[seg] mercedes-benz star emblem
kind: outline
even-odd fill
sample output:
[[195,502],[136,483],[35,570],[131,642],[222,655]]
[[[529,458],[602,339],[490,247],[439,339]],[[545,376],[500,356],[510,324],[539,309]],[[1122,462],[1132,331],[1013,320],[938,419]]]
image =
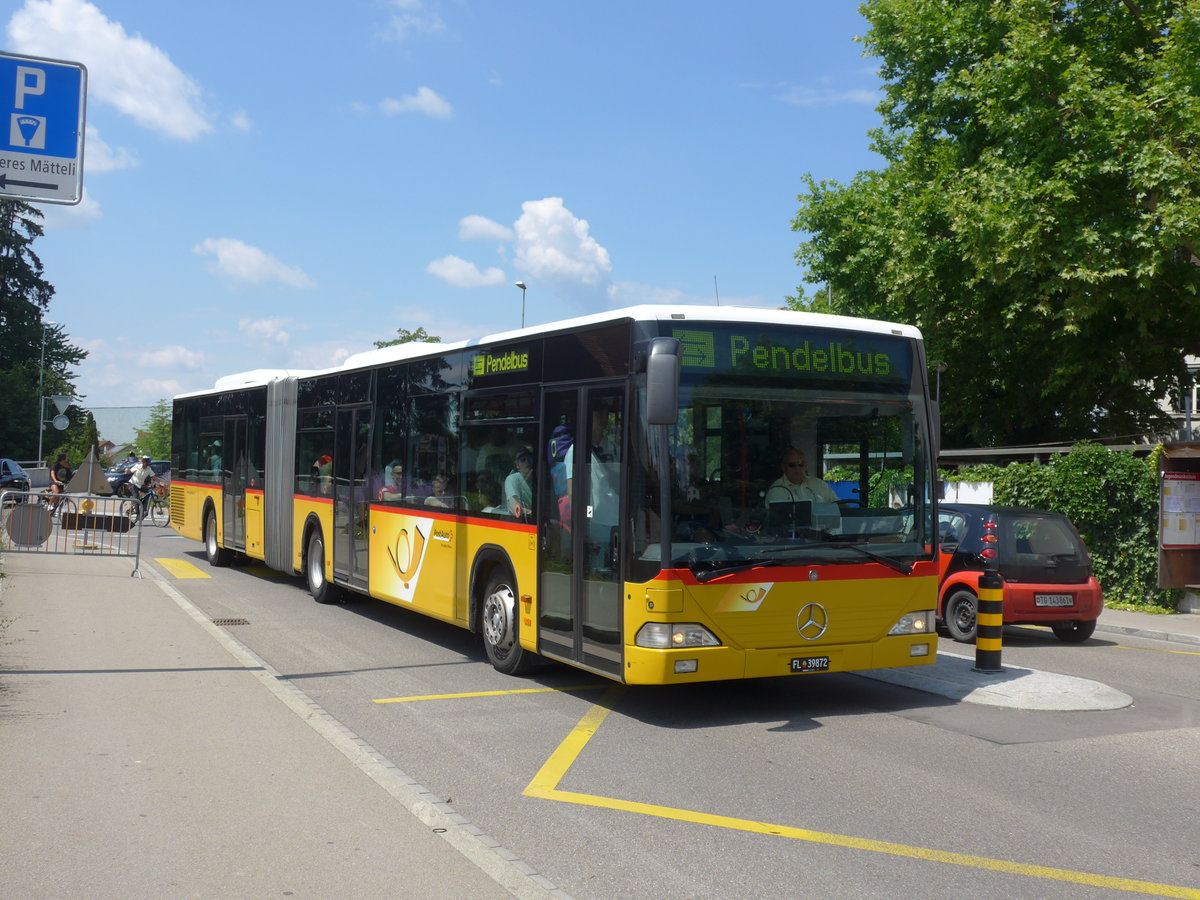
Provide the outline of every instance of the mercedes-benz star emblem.
[[824,607],[816,603],[809,603],[800,610],[797,617],[797,629],[801,637],[809,641],[817,640],[824,634],[828,626],[828,613]]

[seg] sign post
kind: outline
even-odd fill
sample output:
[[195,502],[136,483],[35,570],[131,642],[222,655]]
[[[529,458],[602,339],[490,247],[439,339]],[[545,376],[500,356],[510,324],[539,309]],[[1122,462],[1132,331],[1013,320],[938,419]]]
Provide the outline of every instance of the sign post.
[[82,198],[82,182],[86,89],[86,69],[83,64],[0,53],[0,198],[71,205],[78,204]]

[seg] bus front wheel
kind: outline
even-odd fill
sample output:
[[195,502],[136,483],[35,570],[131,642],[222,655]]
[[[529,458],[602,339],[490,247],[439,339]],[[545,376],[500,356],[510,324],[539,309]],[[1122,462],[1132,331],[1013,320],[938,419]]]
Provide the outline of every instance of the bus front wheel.
[[305,571],[308,588],[311,595],[316,602],[326,604],[339,602],[339,590],[327,580],[325,573],[325,549],[322,535],[319,530],[314,530],[309,537],[305,562]]
[[485,650],[489,660],[496,670],[509,675],[518,675],[530,671],[534,666],[533,654],[523,649],[519,643],[518,606],[514,580],[505,570],[496,570],[489,579],[485,592],[481,613],[481,629]]

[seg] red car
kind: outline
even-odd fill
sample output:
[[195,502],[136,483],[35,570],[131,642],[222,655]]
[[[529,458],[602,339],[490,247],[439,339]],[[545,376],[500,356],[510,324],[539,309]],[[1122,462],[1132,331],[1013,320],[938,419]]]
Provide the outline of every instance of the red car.
[[939,591],[938,617],[954,640],[971,643],[975,640],[979,582],[987,560],[995,559],[1003,582],[1003,623],[1048,625],[1060,640],[1071,643],[1086,641],[1093,633],[1103,605],[1102,589],[1092,573],[1091,557],[1070,520],[1058,513],[1012,507],[964,504],[940,504],[938,509],[942,572]]

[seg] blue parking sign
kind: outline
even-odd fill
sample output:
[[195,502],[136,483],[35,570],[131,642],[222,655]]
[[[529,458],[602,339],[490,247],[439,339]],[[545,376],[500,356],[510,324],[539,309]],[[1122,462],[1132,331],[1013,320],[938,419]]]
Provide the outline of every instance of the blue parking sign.
[[83,149],[86,90],[86,70],[83,64],[0,53],[0,197],[64,204],[78,203],[82,196]]

